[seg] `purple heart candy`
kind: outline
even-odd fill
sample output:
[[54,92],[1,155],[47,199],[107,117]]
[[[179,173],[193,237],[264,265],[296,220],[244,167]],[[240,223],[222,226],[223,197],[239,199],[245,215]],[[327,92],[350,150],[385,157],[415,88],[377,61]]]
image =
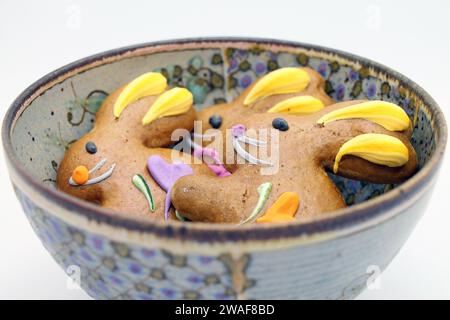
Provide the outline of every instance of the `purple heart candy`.
[[166,191],[165,212],[165,219],[168,220],[168,214],[171,203],[171,189],[177,180],[182,177],[188,175],[193,174],[193,171],[191,167],[183,163],[167,163],[164,159],[156,155],[154,155],[149,157],[147,164],[148,169],[153,179],[157,182],[160,187]]

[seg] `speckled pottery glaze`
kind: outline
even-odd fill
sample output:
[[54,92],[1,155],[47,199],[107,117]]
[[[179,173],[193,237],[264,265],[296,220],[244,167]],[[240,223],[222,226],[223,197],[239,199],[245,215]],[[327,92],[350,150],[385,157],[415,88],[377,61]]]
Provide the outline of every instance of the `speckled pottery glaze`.
[[[442,113],[431,97],[415,83],[389,68],[357,56],[331,49],[305,44],[266,39],[213,38],[177,40],[145,44],[113,50],[83,59],[50,73],[25,90],[10,107],[3,124],[2,137],[12,184],[30,222],[45,247],[66,272],[80,271],[81,285],[91,297],[102,299],[306,299],[347,299],[357,296],[378,272],[386,267],[401,247],[424,211],[438,173],[447,138],[447,127]],[[238,226],[226,225],[186,224],[176,221],[152,223],[143,219],[132,219],[124,213],[112,213],[94,205],[58,192],[55,188],[56,171],[67,147],[91,128],[95,121],[95,114],[104,98],[117,87],[146,71],[157,70],[166,75],[171,85],[185,86],[193,92],[197,109],[201,109],[215,103],[232,100],[258,77],[270,71],[285,66],[308,66],[317,70],[326,80],[326,91],[337,101],[362,98],[387,100],[403,106],[414,122],[413,143],[420,159],[420,171],[402,185],[377,185],[331,176],[350,206],[323,219],[306,223]]]

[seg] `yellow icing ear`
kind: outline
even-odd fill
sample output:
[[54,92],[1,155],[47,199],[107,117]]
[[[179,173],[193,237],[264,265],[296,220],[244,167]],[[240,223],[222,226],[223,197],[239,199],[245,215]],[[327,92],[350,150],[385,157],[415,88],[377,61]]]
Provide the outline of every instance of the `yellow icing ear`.
[[321,117],[316,123],[325,124],[336,120],[351,119],[359,118],[368,120],[376,123],[391,131],[403,131],[409,128],[410,124],[410,119],[404,110],[395,104],[383,101],[369,101],[353,105],[333,111]]
[[279,94],[295,93],[303,91],[308,85],[310,81],[310,78],[307,72],[301,69],[292,67],[285,67],[271,72],[259,80],[254,86],[244,100],[244,105],[248,105],[263,97]]
[[167,79],[160,73],[150,72],[142,75],[138,77],[129,83],[122,91],[118,97],[114,105],[113,112],[115,117],[118,118],[123,110],[130,104],[146,96],[156,95],[162,93],[167,86]]
[[341,159],[344,155],[353,155],[364,159],[370,162],[391,167],[399,167],[407,163],[409,156],[408,148],[398,138],[383,134],[363,134],[355,137],[343,144],[336,155],[333,169],[334,173],[337,173],[339,164]]
[[142,120],[143,125],[147,125],[157,119],[163,117],[177,115],[185,113],[190,109],[193,104],[193,97],[192,93],[188,90],[184,88],[178,88],[178,87],[169,90],[160,95],[153,104],[145,115]]
[[311,96],[299,96],[295,97],[289,98],[278,103],[266,112],[271,113],[283,113],[300,115],[305,114],[303,115],[314,113],[324,108],[324,105],[321,100]]

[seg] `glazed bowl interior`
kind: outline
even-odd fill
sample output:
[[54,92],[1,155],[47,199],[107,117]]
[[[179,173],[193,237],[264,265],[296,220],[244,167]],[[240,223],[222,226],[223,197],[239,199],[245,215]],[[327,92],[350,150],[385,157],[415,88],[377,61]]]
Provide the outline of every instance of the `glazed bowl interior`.
[[168,79],[171,86],[186,86],[194,95],[196,108],[200,110],[214,104],[234,99],[257,78],[276,68],[290,66],[308,66],[318,71],[326,80],[326,92],[337,101],[356,99],[378,99],[393,102],[404,108],[414,124],[412,143],[417,152],[420,168],[417,174],[402,185],[374,184],[342,178],[329,174],[341,192],[349,208],[337,212],[336,216],[357,214],[358,208],[366,210],[407,193],[436,166],[445,146],[446,129],[442,114],[429,96],[411,81],[388,68],[359,57],[329,49],[308,45],[267,40],[227,39],[184,40],[142,45],[110,51],[78,61],[48,75],[33,85],[20,96],[9,111],[5,121],[3,138],[10,162],[25,180],[63,202],[69,201],[82,211],[88,208],[97,212],[100,216],[109,214],[105,210],[58,192],[55,187],[55,179],[58,166],[70,144],[89,131],[94,125],[96,112],[107,95],[118,87],[145,72],[154,70],[162,72]]

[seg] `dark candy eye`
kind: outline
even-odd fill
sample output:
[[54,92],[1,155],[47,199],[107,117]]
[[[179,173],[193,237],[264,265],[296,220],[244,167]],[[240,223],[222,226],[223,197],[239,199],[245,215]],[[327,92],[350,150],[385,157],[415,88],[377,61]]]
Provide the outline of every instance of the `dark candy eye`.
[[219,115],[214,115],[209,118],[209,123],[212,127],[216,129],[220,128],[220,127],[222,123],[222,117]]
[[97,152],[97,148],[95,144],[92,142],[90,141],[86,143],[85,147],[86,151],[90,154],[95,154]]
[[286,120],[282,118],[275,118],[274,120],[273,118],[272,124],[273,128],[277,129],[281,131],[287,131],[289,128],[289,126]]

